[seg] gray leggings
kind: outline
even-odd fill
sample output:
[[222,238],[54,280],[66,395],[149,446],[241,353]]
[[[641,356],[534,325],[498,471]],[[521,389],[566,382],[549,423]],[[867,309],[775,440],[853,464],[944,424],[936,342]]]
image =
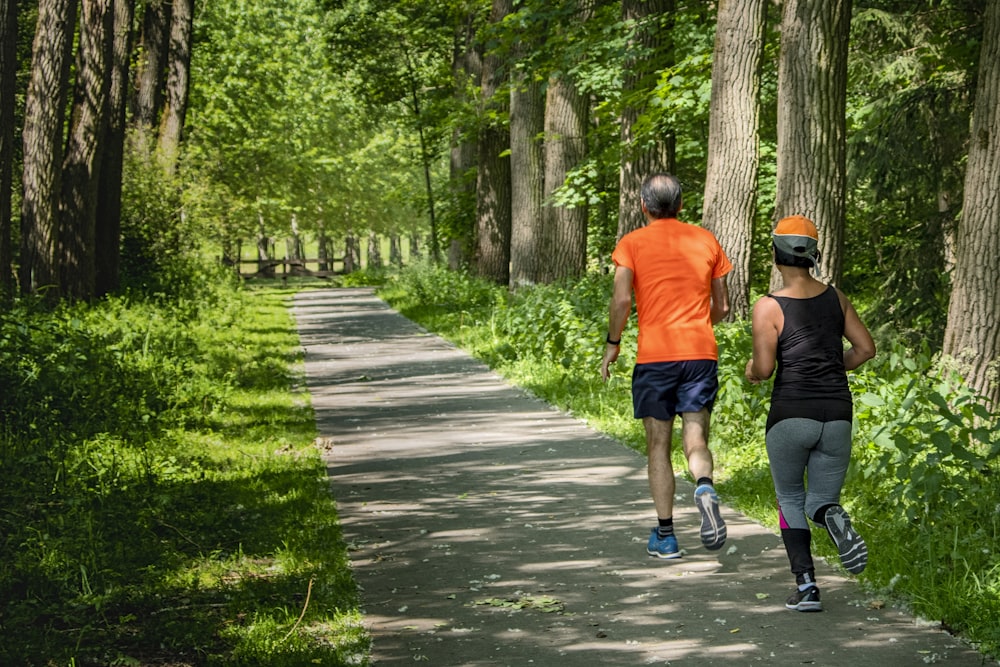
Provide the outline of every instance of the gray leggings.
[[[781,528],[809,529],[807,517],[812,518],[818,509],[830,504],[839,504],[840,495],[850,461],[852,423],[848,421],[823,422],[802,418],[789,418],[774,424],[766,435],[766,444],[775,491],[783,519]],[[808,474],[808,491],[804,482]]]

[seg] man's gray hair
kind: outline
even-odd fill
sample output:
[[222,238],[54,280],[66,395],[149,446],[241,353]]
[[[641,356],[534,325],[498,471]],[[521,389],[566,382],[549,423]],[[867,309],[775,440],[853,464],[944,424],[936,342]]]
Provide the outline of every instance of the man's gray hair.
[[645,178],[641,187],[641,199],[650,215],[657,219],[668,218],[675,218],[680,210],[682,202],[682,188],[679,179],[672,175],[664,173],[654,173]]

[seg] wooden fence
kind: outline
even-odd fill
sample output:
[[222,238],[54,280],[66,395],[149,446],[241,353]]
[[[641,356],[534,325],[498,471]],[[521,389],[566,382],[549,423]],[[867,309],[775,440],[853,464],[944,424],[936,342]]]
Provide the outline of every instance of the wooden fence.
[[[280,278],[285,280],[289,277],[309,277],[328,278],[346,273],[344,257],[322,259],[292,259],[288,258],[259,260],[253,259],[229,260],[228,265],[237,266],[239,275],[244,279],[263,278]],[[245,270],[245,266],[250,266],[253,270]],[[320,268],[325,264],[327,268]]]

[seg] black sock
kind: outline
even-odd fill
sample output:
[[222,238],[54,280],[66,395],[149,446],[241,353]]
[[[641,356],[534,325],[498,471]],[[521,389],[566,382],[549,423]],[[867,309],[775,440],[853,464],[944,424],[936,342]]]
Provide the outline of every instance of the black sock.
[[699,477],[695,485],[699,486],[706,485],[715,487],[711,477]]
[[826,526],[825,519],[825,515],[827,510],[831,507],[837,506],[834,502],[823,506],[818,509],[812,518],[814,522],[822,526]]
[[673,526],[673,522],[672,518],[662,519],[661,517],[658,521],[657,534],[661,538],[674,534]]

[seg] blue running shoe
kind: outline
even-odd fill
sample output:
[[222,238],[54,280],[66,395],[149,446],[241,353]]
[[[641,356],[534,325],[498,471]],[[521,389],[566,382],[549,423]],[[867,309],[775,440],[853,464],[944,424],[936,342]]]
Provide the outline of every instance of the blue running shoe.
[[704,546],[710,550],[718,550],[724,545],[727,535],[726,525],[720,514],[718,497],[713,487],[706,484],[697,487],[694,494],[694,501],[701,515],[701,523],[700,536]]
[[833,505],[827,509],[824,515],[824,522],[831,537],[838,551],[841,562],[844,568],[852,574],[860,574],[867,566],[868,551],[865,541],[852,526],[850,518],[844,509],[838,505]]
[[673,559],[682,557],[682,553],[680,552],[676,536],[672,534],[662,538],[659,537],[657,529],[653,528],[648,542],[647,549],[647,554],[663,559]]

